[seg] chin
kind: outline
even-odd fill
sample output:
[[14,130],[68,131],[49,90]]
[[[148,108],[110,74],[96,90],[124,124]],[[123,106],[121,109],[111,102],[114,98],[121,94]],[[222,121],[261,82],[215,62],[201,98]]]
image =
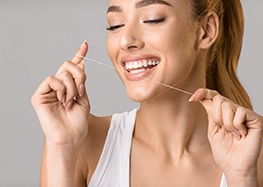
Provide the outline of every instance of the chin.
[[149,99],[151,94],[150,94],[149,90],[148,90],[144,87],[128,88],[126,86],[126,91],[128,96],[132,101],[137,102],[141,102],[146,100]]

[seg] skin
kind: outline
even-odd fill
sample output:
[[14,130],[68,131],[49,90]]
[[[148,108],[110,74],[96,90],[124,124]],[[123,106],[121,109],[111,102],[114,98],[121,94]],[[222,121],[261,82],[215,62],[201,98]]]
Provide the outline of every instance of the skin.
[[[136,0],[110,0],[107,16],[109,27],[114,29],[109,31],[107,48],[109,56],[126,88],[128,96],[141,104],[137,114],[132,144],[130,177],[132,186],[219,186],[223,171],[226,176],[229,186],[263,186],[263,172],[262,167],[256,167],[263,164],[262,141],[263,117],[250,110],[241,107],[214,91],[205,89],[205,64],[207,51],[218,37],[218,19],[215,13],[211,12],[202,20],[198,22],[190,19],[191,6],[184,1],[176,0],[168,0],[164,3],[138,5]],[[89,114],[90,106],[84,83],[86,78],[83,61],[80,57],[85,56],[88,50],[88,45],[84,42],[72,60],[64,63],[55,76],[49,76],[42,82],[31,99],[46,137],[41,170],[41,186],[87,186],[95,170],[102,151],[110,123],[112,117],[97,117]],[[129,75],[126,70],[122,71],[124,62],[136,59],[145,59],[150,57],[160,59],[160,64],[144,75],[153,80],[177,87],[194,93],[190,99],[188,95],[163,87],[152,82],[142,79],[138,76],[136,80]],[[146,22],[155,19],[166,18],[160,22]]]

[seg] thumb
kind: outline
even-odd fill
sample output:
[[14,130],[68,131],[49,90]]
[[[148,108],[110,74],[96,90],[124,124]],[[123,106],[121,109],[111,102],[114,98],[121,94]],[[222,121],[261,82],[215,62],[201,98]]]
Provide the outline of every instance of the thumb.
[[205,109],[207,113],[208,121],[208,137],[211,137],[217,133],[219,129],[219,127],[214,121],[212,115],[212,109],[213,101],[211,99],[207,99],[205,98],[201,100],[198,102],[202,104],[202,105]]
[[77,65],[82,64],[84,64],[83,59],[86,55],[88,51],[88,45],[87,40],[85,40],[80,47],[73,58],[71,62]]
[[203,99],[199,101],[200,105],[201,103],[202,105],[205,109],[208,115],[210,115],[212,111],[212,107],[213,101],[209,99]]
[[208,114],[210,114],[212,111],[213,98],[217,95],[220,94],[216,91],[204,88],[201,88],[199,89],[193,94],[189,100],[191,102],[200,102],[205,109]]
[[203,106],[207,113],[208,119],[208,134],[213,135],[218,131],[218,127],[219,127],[214,121],[212,116],[213,100],[214,97],[219,94],[218,92],[213,90],[202,88],[200,88],[195,92],[189,100],[191,102],[198,102]]

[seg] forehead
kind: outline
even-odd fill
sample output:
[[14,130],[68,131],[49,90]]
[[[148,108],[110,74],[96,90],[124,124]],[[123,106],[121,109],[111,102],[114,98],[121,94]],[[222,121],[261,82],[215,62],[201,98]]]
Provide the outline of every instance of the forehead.
[[189,10],[190,6],[190,0],[109,0],[109,7],[107,12],[120,12],[124,9],[132,9],[136,8],[137,9],[143,7],[144,7],[155,4],[164,5],[172,7],[176,9],[185,10]]
[[170,3],[168,2],[172,0],[109,0],[109,3],[118,3],[128,1],[126,2],[131,2],[135,4],[136,3],[144,2],[149,3],[160,3],[164,2],[165,3]]
[[[140,0],[135,2],[129,1],[129,6],[124,0],[122,4],[125,8],[125,4],[126,5],[130,7],[134,6],[136,8],[140,8],[151,5],[156,4],[160,4],[170,6],[172,7],[172,5],[168,2],[164,0]],[[112,4],[114,5],[110,5],[107,12],[121,12],[122,10],[121,6],[116,5]]]
[[138,4],[168,4],[166,5],[170,4],[172,5],[185,4],[189,5],[191,4],[191,0],[109,0],[109,6],[113,5],[124,4],[130,5],[131,4],[135,5]]

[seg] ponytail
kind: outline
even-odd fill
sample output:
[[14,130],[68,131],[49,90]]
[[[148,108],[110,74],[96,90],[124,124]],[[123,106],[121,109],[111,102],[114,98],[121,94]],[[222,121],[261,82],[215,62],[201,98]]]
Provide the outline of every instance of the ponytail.
[[193,0],[194,10],[194,14],[195,18],[201,18],[206,15],[210,11],[215,11],[219,18],[220,26],[219,31],[219,35],[217,40],[209,50],[207,62],[206,67],[206,88],[217,90],[221,94],[226,97],[230,99],[234,102],[244,107],[252,109],[252,105],[248,95],[244,88],[240,82],[237,76],[237,68],[242,46],[244,30],[244,17],[242,8],[241,4],[239,0]]

